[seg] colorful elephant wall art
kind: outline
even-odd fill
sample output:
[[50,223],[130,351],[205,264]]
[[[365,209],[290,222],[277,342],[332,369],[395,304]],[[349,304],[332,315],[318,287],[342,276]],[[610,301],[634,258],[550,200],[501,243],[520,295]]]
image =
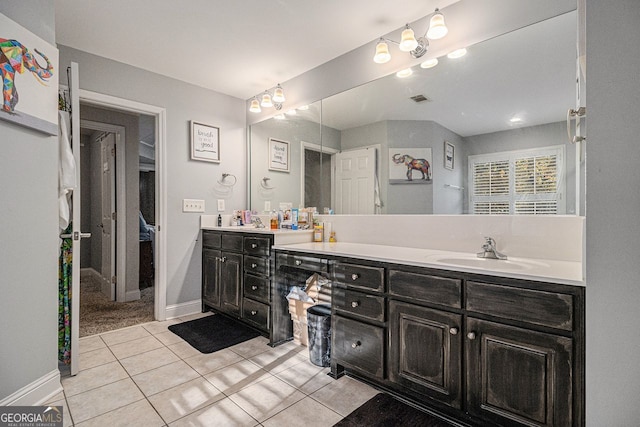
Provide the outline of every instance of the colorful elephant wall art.
[[3,99],[2,110],[9,113],[13,113],[19,101],[18,91],[16,87],[15,80],[16,74],[23,74],[26,70],[31,72],[39,83],[45,84],[53,76],[54,68],[46,55],[34,48],[34,52],[46,61],[46,66],[41,66],[37,61],[35,56],[23,45],[18,40],[0,38],[0,70],[2,75],[3,91]]

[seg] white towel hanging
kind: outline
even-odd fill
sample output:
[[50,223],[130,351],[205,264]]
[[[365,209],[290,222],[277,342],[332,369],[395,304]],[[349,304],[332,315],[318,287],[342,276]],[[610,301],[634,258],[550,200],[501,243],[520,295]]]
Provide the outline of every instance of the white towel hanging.
[[59,205],[59,226],[61,233],[68,227],[71,216],[70,200],[71,192],[77,187],[76,172],[76,166],[70,142],[70,117],[68,112],[64,111],[59,111],[59,195],[58,199]]

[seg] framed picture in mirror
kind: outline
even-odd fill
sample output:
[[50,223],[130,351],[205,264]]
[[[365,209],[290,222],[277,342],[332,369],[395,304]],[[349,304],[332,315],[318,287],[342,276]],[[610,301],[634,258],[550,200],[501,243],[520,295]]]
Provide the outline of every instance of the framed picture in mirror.
[[289,164],[290,158],[289,142],[270,138],[269,141],[268,166],[269,170],[285,172],[290,172]]
[[444,165],[445,169],[452,170],[454,169],[454,164],[455,148],[453,144],[445,140],[444,145]]
[[432,148],[389,148],[389,184],[428,184],[432,182]]

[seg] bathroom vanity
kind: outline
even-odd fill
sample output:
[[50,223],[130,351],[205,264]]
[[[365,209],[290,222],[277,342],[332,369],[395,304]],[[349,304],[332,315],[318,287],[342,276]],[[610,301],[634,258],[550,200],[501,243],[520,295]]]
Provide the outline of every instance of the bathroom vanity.
[[583,424],[584,378],[584,287],[574,283],[571,273],[555,282],[526,279],[522,273],[488,271],[478,274],[479,268],[443,266],[429,260],[438,258],[430,251],[413,250],[404,262],[383,260],[392,258],[405,248],[351,244],[310,244],[275,246],[276,257],[303,260],[309,265],[323,266],[332,280],[332,350],[331,374],[337,377],[347,373],[404,398],[419,406],[437,411],[456,420],[474,425],[518,425],[567,426]]

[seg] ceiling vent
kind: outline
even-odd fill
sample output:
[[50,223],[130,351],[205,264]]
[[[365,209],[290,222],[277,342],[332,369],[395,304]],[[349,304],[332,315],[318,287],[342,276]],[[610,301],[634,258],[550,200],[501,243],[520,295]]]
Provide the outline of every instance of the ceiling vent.
[[410,97],[414,102],[419,103],[427,101],[429,101],[429,99],[423,95],[421,94],[419,95],[418,95]]

